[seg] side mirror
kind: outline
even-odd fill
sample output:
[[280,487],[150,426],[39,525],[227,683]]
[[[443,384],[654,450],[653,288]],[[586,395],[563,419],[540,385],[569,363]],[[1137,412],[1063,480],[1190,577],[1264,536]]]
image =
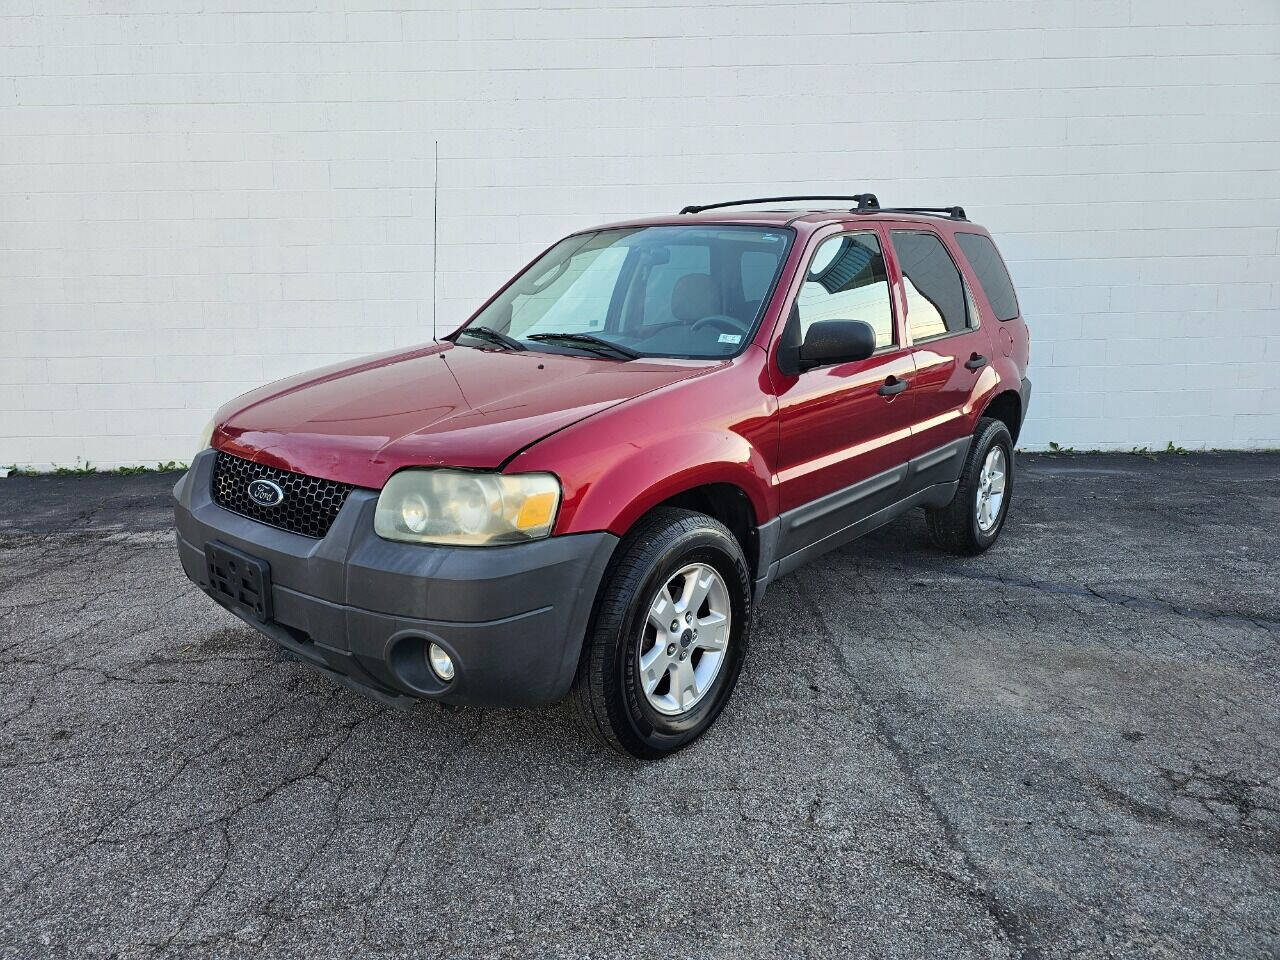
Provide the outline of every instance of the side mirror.
[[870,324],[860,321],[835,319],[815,322],[809,328],[799,351],[799,366],[801,371],[816,367],[863,360],[873,355],[876,349],[876,334]]

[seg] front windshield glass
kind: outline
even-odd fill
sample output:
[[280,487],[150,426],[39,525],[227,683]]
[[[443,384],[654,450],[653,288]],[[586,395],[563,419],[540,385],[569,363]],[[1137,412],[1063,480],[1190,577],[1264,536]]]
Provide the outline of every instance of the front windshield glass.
[[[510,337],[528,349],[605,354],[610,343],[620,348],[616,356],[632,355],[719,359],[738,354],[748,343],[783,264],[792,237],[790,230],[740,226],[663,226],[604,230],[566,238],[547,252],[467,325]],[[465,328],[457,336],[463,344],[486,349],[504,349],[502,342],[492,335],[468,334]],[[557,339],[556,334],[579,335],[574,339]]]

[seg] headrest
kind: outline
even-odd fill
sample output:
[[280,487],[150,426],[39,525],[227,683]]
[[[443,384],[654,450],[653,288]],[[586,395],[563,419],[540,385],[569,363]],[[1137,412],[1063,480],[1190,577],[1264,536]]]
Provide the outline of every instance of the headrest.
[[709,274],[687,274],[679,279],[674,286],[672,293],[671,313],[676,319],[686,322],[695,321],[705,317],[720,314],[719,291],[715,282]]

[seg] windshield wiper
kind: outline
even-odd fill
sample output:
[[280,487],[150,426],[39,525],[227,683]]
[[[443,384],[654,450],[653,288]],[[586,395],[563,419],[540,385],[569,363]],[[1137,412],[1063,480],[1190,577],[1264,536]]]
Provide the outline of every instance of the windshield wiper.
[[465,334],[503,347],[510,350],[523,351],[527,349],[523,343],[505,334],[486,326],[481,325],[467,327],[459,331],[459,335]]
[[527,335],[525,339],[549,342],[563,342],[599,353],[629,360],[638,359],[641,354],[629,348],[589,333],[565,332],[561,333],[537,333]]

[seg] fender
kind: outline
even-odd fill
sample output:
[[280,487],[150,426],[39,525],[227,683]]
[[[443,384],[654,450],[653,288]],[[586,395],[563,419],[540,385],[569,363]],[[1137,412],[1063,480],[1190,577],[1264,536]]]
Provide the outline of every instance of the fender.
[[[1004,390],[1003,379],[998,370],[990,365],[983,369],[966,401],[959,411],[966,426],[965,433],[972,433],[983,413],[994,397]],[[1016,386],[1011,389],[1017,390]]]
[[710,484],[726,484],[742,489],[750,502],[757,524],[771,517],[769,485],[761,479],[770,475],[762,454],[742,437],[731,432],[705,432],[677,435],[654,446],[633,450],[613,463],[598,477],[565,490],[565,499],[557,525],[557,533],[605,530],[622,537],[644,513],[666,500],[688,490]]
[[560,478],[563,494],[554,534],[606,531],[622,536],[645,511],[686,490],[709,484],[730,484],[745,492],[759,525],[776,515],[776,494],[771,483],[778,440],[775,397],[762,386],[764,351],[750,350],[736,362],[699,377],[681,381],[679,390],[666,387],[599,413],[543,439],[518,454],[504,468],[507,472],[548,471]]
[[[1012,358],[1006,355],[1000,355],[988,369],[993,369],[997,377],[989,390],[984,390],[981,396],[977,398],[976,408],[972,417],[971,430],[976,428],[977,420],[986,414],[987,410],[995,399],[1005,393],[1012,393],[1018,397],[1019,415],[1019,428],[1026,412],[1022,395],[1023,381],[1019,370]],[[1011,425],[1011,433],[1016,437],[1019,431]]]

